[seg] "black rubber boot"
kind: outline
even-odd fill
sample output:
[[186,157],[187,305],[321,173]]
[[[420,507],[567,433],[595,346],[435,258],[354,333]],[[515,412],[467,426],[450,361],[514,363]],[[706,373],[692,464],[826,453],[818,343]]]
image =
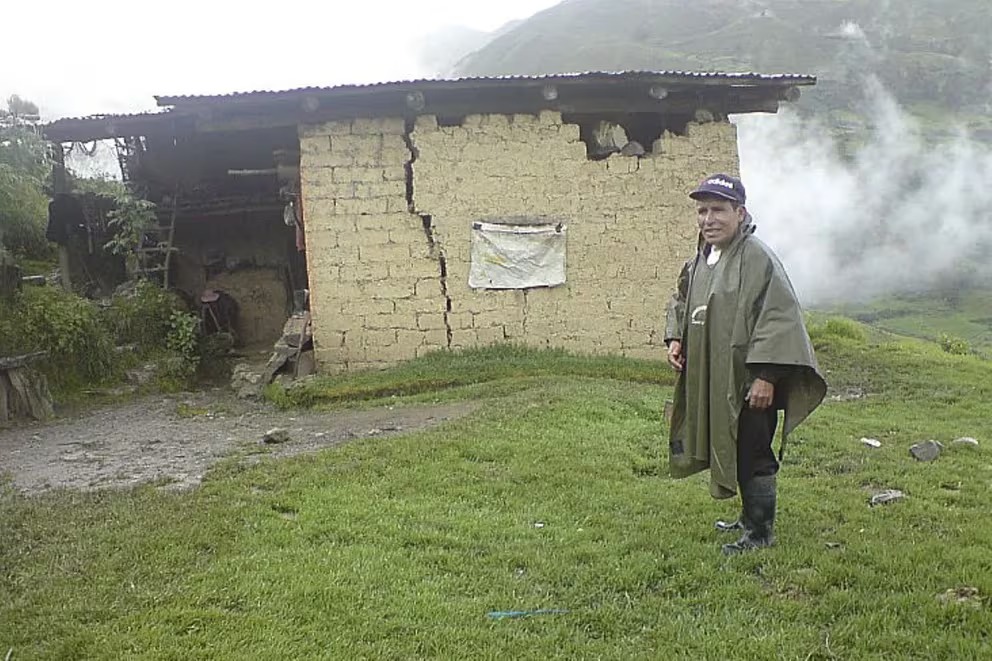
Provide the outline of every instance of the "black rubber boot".
[[776,513],[777,479],[776,475],[756,476],[740,487],[746,520],[751,524],[745,528],[742,537],[735,543],[723,545],[722,550],[725,555],[732,555],[749,550],[767,547],[774,544],[774,525]]

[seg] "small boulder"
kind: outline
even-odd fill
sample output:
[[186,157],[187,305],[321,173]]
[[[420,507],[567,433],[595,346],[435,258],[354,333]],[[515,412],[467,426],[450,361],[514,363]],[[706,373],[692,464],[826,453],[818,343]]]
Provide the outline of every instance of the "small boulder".
[[875,494],[871,498],[869,504],[872,507],[891,503],[906,498],[905,494],[901,491],[893,489],[888,489]]
[[231,380],[231,388],[237,393],[239,398],[244,399],[257,399],[261,397],[264,388],[266,384],[263,382],[262,375],[254,371],[251,365],[244,363],[238,363],[233,370]]
[[930,462],[938,458],[943,449],[943,445],[937,441],[933,440],[929,440],[911,446],[910,453],[916,460],[923,462]]
[[125,371],[125,376],[127,383],[136,386],[144,386],[152,382],[156,377],[158,373],[158,366],[154,363],[148,363],[143,366]]
[[290,438],[288,430],[284,428],[272,428],[263,435],[262,442],[268,444],[279,444],[287,442],[291,439]]
[[646,155],[646,149],[637,141],[630,141],[621,149],[620,154],[623,156],[631,157],[636,156],[638,157]]

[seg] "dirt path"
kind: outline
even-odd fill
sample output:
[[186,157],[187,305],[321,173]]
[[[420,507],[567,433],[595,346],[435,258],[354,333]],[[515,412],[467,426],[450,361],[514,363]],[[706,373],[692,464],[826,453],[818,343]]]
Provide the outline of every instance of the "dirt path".
[[200,393],[146,398],[48,423],[0,430],[0,473],[22,492],[35,493],[56,488],[91,489],[128,487],[151,481],[161,481],[170,488],[189,488],[199,484],[208,467],[244,444],[260,444],[265,432],[277,426],[289,431],[290,441],[270,447],[274,456],[289,456],[339,444],[360,437],[396,435],[425,428],[466,415],[478,408],[478,403],[469,402],[440,406],[393,407],[356,411],[308,412],[298,413],[279,411],[267,406],[244,403],[227,396],[223,390]]

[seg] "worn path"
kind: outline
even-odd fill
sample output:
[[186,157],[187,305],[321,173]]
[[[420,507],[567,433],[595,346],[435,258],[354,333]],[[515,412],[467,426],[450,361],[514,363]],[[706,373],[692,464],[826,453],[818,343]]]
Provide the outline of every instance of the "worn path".
[[425,428],[471,413],[479,404],[471,402],[439,406],[388,407],[359,411],[285,412],[263,405],[244,404],[220,390],[189,395],[145,398],[51,422],[0,430],[0,472],[18,491],[34,493],[56,488],[90,489],[126,487],[153,481],[174,489],[196,486],[212,463],[247,445],[260,444],[265,431],[278,426],[289,430],[290,441],[270,447],[274,456],[288,456],[333,446],[354,438],[395,435]]

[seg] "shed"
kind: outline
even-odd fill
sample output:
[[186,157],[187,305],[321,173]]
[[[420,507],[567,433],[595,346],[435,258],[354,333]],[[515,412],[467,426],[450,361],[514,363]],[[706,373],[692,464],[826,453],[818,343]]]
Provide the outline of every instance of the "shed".
[[693,252],[696,229],[687,191],[710,172],[738,172],[737,138],[729,114],[777,111],[781,102],[797,100],[800,87],[815,84],[814,76],[742,73],[627,72],[412,81],[206,96],[157,97],[162,113],[58,120],[44,128],[48,139],[59,143],[112,138],[118,141],[126,176],[176,217],[173,283],[192,294],[221,278],[238,292],[250,269],[270,269],[268,292],[248,307],[259,320],[271,316],[273,330],[281,327],[296,290],[308,289],[318,367],[325,372],[379,368],[432,351],[508,342],[586,352],[657,358],[663,345],[663,310],[681,262]]

